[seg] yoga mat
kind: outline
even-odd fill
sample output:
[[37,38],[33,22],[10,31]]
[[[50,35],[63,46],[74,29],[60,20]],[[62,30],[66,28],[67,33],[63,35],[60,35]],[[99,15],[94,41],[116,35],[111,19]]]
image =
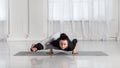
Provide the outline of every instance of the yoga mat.
[[[35,52],[25,51],[21,51],[17,53],[13,56],[50,56],[50,55],[46,53],[48,52],[44,51],[39,52],[41,51],[38,52]],[[78,54],[74,55],[76,56],[107,56],[109,55],[101,51],[78,51]],[[54,55],[53,53],[52,56],[72,56],[73,54],[70,53],[72,52],[60,52],[54,51]]]

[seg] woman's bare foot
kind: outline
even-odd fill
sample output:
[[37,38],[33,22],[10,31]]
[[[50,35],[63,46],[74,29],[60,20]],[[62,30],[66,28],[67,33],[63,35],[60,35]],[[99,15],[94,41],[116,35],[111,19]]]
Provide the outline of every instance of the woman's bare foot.
[[38,49],[33,46],[35,46],[34,42],[31,47],[31,51],[34,52],[38,51],[36,50]]
[[32,52],[36,52],[37,50],[37,48],[31,48],[32,50]]

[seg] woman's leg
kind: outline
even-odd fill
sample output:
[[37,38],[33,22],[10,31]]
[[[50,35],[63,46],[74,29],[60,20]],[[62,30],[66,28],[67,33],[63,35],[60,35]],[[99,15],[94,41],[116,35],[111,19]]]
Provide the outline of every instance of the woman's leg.
[[59,38],[60,37],[60,33],[57,33],[43,40],[39,43],[35,44],[32,44],[31,48],[30,49],[31,51],[36,52],[38,50],[46,49],[50,49],[54,47],[50,44],[50,42]]
[[33,52],[37,52],[35,51],[40,50],[44,49],[44,46],[40,43],[36,43],[38,44],[32,44],[31,48],[29,49]]
[[72,45],[76,45],[78,41],[76,40],[78,39],[73,39],[72,43],[74,44]]
[[52,42],[54,40],[58,39],[60,37],[60,33],[57,33],[41,41],[41,45],[42,43],[44,45],[44,49],[49,49],[54,47],[49,43]]
[[45,44],[57,39],[60,37],[60,33],[54,33],[56,34],[49,36],[51,37],[48,37],[45,39],[40,42],[44,44]]

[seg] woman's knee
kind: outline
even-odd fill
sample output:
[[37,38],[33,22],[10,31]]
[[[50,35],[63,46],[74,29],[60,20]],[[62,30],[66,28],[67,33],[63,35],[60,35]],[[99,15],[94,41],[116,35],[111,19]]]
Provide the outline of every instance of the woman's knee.
[[73,39],[72,43],[76,45],[78,41],[77,39]]

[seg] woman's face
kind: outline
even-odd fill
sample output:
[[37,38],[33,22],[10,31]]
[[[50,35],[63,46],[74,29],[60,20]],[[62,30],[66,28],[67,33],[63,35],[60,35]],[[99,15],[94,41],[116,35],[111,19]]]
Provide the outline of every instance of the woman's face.
[[60,40],[59,44],[61,49],[63,49],[63,50],[67,48],[68,46],[68,41],[66,40]]

